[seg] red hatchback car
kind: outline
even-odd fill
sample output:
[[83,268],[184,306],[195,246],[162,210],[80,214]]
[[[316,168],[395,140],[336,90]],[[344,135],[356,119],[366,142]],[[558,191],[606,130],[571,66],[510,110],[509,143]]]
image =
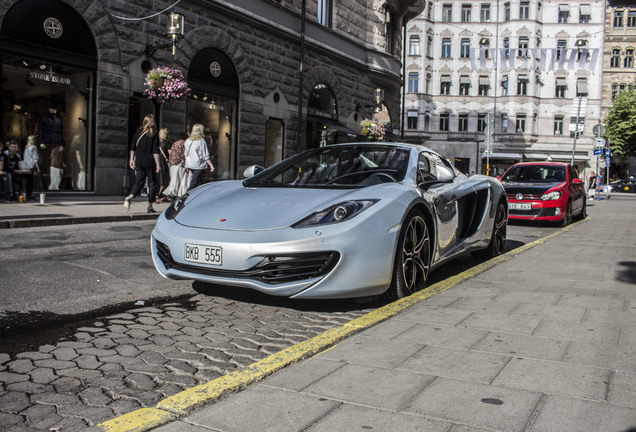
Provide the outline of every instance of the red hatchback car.
[[586,217],[586,199],[583,181],[578,176],[576,169],[571,165],[566,163],[544,162],[525,162],[512,165],[500,179],[508,197],[509,203],[509,218],[523,220],[537,220],[557,222],[565,226],[571,223],[573,217],[577,217],[582,219]]

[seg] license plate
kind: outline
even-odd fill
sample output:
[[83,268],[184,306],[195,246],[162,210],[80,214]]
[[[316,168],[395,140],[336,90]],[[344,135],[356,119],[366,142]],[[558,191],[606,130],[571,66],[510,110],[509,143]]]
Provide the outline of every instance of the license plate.
[[509,203],[509,209],[514,210],[531,210],[531,203]]
[[185,260],[189,262],[212,265],[222,265],[222,247],[191,244],[185,244]]

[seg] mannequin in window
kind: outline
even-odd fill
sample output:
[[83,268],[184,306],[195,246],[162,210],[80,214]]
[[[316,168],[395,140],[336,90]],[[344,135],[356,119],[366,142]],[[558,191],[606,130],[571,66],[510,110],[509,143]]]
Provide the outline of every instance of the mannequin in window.
[[80,134],[75,134],[70,145],[70,167],[73,185],[76,190],[85,190],[86,188],[85,154],[85,147],[82,143]]
[[50,183],[49,190],[59,190],[63,174],[64,174],[64,169],[66,166],[64,162],[64,150],[63,145],[59,144],[52,148],[51,154],[50,177],[51,182]]
[[14,104],[12,110],[5,113],[3,119],[2,128],[3,136],[6,141],[13,140],[24,143],[29,133],[29,127],[27,114],[22,109],[22,105],[18,104]]
[[42,189],[41,181],[37,186],[35,180],[40,180],[39,174],[40,174],[39,160],[39,156],[38,147],[36,143],[36,136],[30,135],[27,139],[27,143],[23,155],[23,168],[30,171],[29,175],[32,177],[31,182],[39,188]]
[[39,138],[42,143],[53,145],[61,144],[62,140],[62,131],[63,127],[62,120],[57,114],[57,110],[54,108],[49,108],[49,112],[41,117],[40,116],[38,128]]

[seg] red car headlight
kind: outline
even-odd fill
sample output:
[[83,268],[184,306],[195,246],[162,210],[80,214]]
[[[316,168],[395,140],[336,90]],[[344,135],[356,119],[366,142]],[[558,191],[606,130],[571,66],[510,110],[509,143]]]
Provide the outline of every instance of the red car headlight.
[[550,191],[552,192],[548,192],[542,195],[541,199],[544,201],[553,200],[557,200],[561,198],[561,192],[559,191]]

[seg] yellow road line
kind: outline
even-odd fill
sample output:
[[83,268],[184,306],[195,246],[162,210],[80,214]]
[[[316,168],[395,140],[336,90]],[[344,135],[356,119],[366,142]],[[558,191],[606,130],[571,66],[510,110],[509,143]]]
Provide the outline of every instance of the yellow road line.
[[352,335],[381,322],[428,298],[441,293],[467,279],[471,278],[561,234],[580,223],[580,221],[545,237],[526,244],[456,275],[448,278],[410,296],[403,298],[370,312],[343,325],[326,331],[308,340],[294,345],[269,356],[245,368],[183,391],[159,402],[155,408],[140,409],[97,425],[95,430],[107,432],[142,432],[170,422],[202,405],[208,404],[227,394],[242,389],[248,385],[261,380],[275,372],[297,362],[314,356]]

